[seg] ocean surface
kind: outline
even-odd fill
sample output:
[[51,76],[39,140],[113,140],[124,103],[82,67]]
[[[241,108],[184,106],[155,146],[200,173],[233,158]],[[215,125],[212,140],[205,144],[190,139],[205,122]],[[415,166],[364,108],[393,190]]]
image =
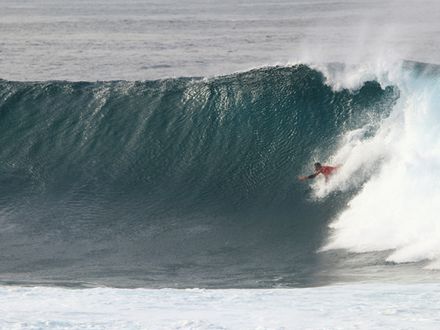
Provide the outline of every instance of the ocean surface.
[[440,30],[438,0],[432,0],[306,0],[205,0],[125,0],[76,0],[1,0],[0,5],[0,78],[11,80],[148,80],[173,77],[215,76],[277,64],[283,65],[305,61],[362,63],[368,60],[388,60],[392,57],[440,64],[440,45],[438,41]]
[[[127,329],[161,328],[194,329],[438,328],[438,284],[440,277],[440,111],[440,5],[435,1],[135,1],[0,0],[0,293],[2,318],[0,328],[34,329],[47,328]],[[298,181],[297,176],[312,174],[315,161],[342,166],[329,180]],[[260,310],[262,317],[243,322],[235,311],[248,315]],[[40,300],[62,301],[66,309],[36,304]],[[203,301],[211,308],[206,317],[196,313]],[[375,304],[377,318],[373,323],[366,314]],[[120,318],[107,317],[126,307]],[[174,318],[156,310],[174,310]],[[404,317],[408,323],[393,323]]]

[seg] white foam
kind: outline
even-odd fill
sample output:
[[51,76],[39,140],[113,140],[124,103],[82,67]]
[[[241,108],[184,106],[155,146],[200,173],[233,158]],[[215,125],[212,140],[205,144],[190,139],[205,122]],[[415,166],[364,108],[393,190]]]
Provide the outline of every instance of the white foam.
[[196,329],[385,329],[412,328],[439,329],[440,321],[437,305],[440,288],[440,284],[383,285],[375,284],[351,285],[298,289],[263,289],[193,290],[165,289],[160,290],[146,289],[117,289],[107,288],[85,289],[72,289],[37,287],[0,287],[0,329],[7,329]]
[[[314,187],[316,197],[321,198],[336,190],[345,190],[357,184],[356,178],[361,181],[371,175],[366,169],[372,169],[374,173],[358,194],[350,201],[348,206],[330,226],[335,230],[324,249],[333,249],[342,248],[357,252],[393,250],[386,260],[393,262],[408,262],[424,260],[433,261],[427,268],[437,268],[440,264],[440,187],[438,183],[440,178],[440,78],[426,75],[416,77],[401,69],[400,75],[394,70],[392,75],[384,73],[401,91],[401,97],[389,118],[383,121],[374,137],[363,139],[362,129],[349,133],[342,139],[341,146],[330,160],[345,164],[340,172],[326,185],[317,183]],[[360,76],[365,76],[362,68]]]

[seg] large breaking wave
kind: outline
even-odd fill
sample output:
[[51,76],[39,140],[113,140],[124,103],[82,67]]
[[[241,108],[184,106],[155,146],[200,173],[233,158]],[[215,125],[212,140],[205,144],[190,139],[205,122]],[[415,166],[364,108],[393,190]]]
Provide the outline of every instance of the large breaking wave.
[[[328,66],[320,71],[304,65],[289,67],[269,67],[212,79],[184,78],[139,82],[20,82],[0,81],[0,227],[3,282],[81,282],[127,286],[252,286],[297,285],[320,282],[315,277],[329,270],[316,250],[345,248],[356,252],[392,250],[387,260],[399,262],[436,258],[438,193],[432,180],[437,167],[436,98],[438,94],[438,77],[422,73],[417,64],[399,71],[398,79],[388,76],[385,84],[377,74],[364,75],[353,84],[340,86],[341,76],[332,73],[349,72],[338,65]],[[312,190],[295,178],[309,171],[312,163],[317,160],[343,164],[341,171],[327,184],[319,180],[312,185]]]

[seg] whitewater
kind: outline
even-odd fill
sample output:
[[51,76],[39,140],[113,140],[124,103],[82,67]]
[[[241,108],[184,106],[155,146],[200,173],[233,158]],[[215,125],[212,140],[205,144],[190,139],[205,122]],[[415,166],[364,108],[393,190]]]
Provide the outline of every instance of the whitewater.
[[0,289],[0,297],[2,317],[0,327],[6,329],[217,329],[422,329],[437,329],[440,321],[438,303],[440,288],[438,284],[388,285],[357,285],[296,289],[270,289],[248,290],[239,289],[221,290],[190,289],[184,290],[164,289],[160,290],[138,289],[133,290],[101,288],[79,290],[41,287],[27,288],[8,287]]
[[[434,1],[231,1],[215,2],[137,1],[66,1],[28,0],[20,2],[0,1],[0,329],[439,329],[440,215],[440,73],[438,4]],[[334,176],[304,183],[297,180],[298,175],[309,175],[314,162],[341,166]]]
[[[358,253],[372,251],[390,251],[385,261],[397,263],[427,261],[424,267],[430,269],[436,269],[438,265],[439,250],[437,240],[439,227],[438,222],[438,207],[440,199],[435,179],[438,175],[438,124],[439,86],[438,68],[416,63],[401,63],[397,68],[392,66],[375,76],[385,85],[393,81],[401,90],[400,98],[389,117],[381,123],[380,127],[374,136],[365,138],[366,127],[347,133],[342,139],[340,148],[330,159],[335,162],[344,164],[338,176],[334,177],[328,185],[316,185],[315,195],[319,198],[335,190],[345,190],[356,181],[353,176],[369,178],[360,191],[348,204],[347,209],[343,210],[331,224],[333,233],[324,249],[344,248]],[[356,76],[355,81],[362,81],[365,72],[372,73],[375,69],[344,73],[350,82]],[[380,162],[379,168],[374,166]],[[374,120],[368,124],[374,125]]]

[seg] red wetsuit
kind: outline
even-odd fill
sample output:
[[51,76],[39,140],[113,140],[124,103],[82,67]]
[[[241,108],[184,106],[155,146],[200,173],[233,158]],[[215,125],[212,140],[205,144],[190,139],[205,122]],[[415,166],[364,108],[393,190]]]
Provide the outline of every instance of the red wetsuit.
[[326,166],[322,166],[318,173],[319,175],[319,173],[323,174],[326,178],[332,174],[337,168],[338,167]]
[[320,166],[322,167],[318,171],[313,174],[308,176],[307,178],[310,179],[312,179],[316,177],[317,175],[322,174],[325,176],[326,180],[327,180],[329,176],[333,174],[335,170],[336,170],[341,166]]

